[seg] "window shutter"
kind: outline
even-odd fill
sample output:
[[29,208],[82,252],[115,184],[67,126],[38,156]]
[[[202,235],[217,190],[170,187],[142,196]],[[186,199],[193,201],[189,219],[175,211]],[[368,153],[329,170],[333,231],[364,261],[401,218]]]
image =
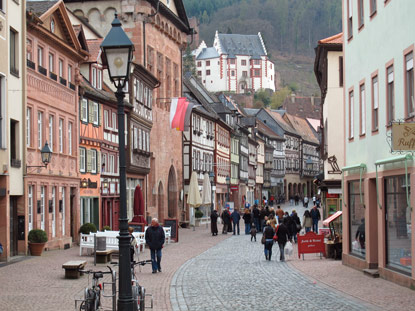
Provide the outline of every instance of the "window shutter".
[[88,111],[88,121],[89,123],[93,123],[94,119],[93,121],[93,103],[94,102],[88,101],[88,107],[87,105]]
[[[81,157],[79,157],[79,172],[81,172],[82,164]],[[81,154],[81,149],[79,149],[79,154]]]
[[101,123],[101,112],[100,114],[101,110],[101,107],[102,105],[98,103],[97,106],[98,104],[98,124],[100,127]]
[[97,174],[101,174],[101,153],[102,152],[98,151],[97,150],[96,155],[97,168],[96,172]]
[[87,164],[86,170],[87,172],[91,172],[92,168],[92,164],[91,162],[92,154],[91,156],[92,151],[91,150],[87,150],[86,154],[87,158],[86,160]]

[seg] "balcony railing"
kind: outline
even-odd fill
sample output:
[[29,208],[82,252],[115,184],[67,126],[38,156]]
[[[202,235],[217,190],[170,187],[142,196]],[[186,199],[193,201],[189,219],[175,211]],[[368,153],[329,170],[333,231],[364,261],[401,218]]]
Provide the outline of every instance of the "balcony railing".
[[61,84],[65,86],[67,85],[67,83],[66,79],[65,79],[61,77],[60,76],[60,80],[59,78]]
[[47,76],[47,72],[46,68],[42,67],[43,66],[38,65],[38,72],[44,75],[45,76]]
[[35,70],[35,63],[28,59],[27,60],[27,67],[31,68],[31,69]]
[[51,72],[49,72],[49,77],[54,80],[57,81],[57,75],[55,73]]

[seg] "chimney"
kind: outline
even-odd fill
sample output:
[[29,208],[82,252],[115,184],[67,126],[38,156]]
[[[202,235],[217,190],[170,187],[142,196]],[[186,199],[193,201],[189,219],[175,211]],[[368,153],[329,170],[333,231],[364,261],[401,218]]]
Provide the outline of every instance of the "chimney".
[[292,103],[295,103],[295,93],[291,93],[291,99]]
[[314,95],[311,95],[311,105],[314,106]]

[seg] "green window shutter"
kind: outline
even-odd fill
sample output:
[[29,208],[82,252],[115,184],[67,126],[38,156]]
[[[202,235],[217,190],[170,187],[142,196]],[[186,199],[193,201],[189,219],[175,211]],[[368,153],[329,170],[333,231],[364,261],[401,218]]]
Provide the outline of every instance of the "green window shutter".
[[87,150],[86,154],[87,156],[87,162],[86,160],[87,164],[86,171],[89,172],[91,172],[92,168],[92,164],[91,162],[92,154],[91,156],[92,151],[91,150]]
[[[81,172],[81,158],[79,157],[79,172]],[[81,149],[79,149],[79,156],[81,154]]]
[[93,123],[93,103],[94,102],[88,101],[88,112],[89,116],[88,117],[88,121],[89,123]]
[[98,103],[98,125],[101,126],[101,114],[102,116],[101,111],[102,105]]
[[82,109],[82,103],[83,99],[81,98],[80,97],[79,106],[79,116],[81,121],[83,116]]

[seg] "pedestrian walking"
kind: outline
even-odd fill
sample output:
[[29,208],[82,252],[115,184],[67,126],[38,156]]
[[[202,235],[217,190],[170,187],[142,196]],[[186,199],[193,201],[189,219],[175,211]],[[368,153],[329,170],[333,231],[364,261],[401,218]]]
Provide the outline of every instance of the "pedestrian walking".
[[283,222],[279,225],[276,233],[277,235],[277,241],[279,246],[280,254],[280,261],[283,262],[285,261],[284,250],[286,244],[288,240],[287,218],[285,218]]
[[239,222],[241,218],[239,212],[237,208],[235,208],[231,215],[231,219],[233,223],[233,235],[235,235],[237,230],[237,234],[240,235],[240,231]]
[[314,196],[312,197],[313,203],[313,205],[316,205],[316,196]]
[[230,214],[228,209],[224,209],[221,215],[221,216],[223,223],[223,227],[222,234],[227,234],[229,229],[230,226],[231,228],[231,219]]
[[259,213],[260,226],[260,230],[263,231],[264,226],[265,228],[265,225],[266,221],[265,223],[266,212],[265,210],[262,206]]
[[162,272],[161,267],[162,248],[165,242],[165,236],[163,228],[160,226],[157,218],[153,218],[150,225],[147,229],[145,233],[145,237],[146,243],[149,246],[151,255],[152,265],[152,273]]
[[293,225],[294,239],[295,243],[297,243],[297,235],[299,231],[300,233],[301,227],[301,222],[296,212],[296,210],[292,210],[292,212],[291,217],[293,221]]
[[309,211],[307,210],[304,212],[303,219],[302,227],[305,228],[305,233],[307,233],[311,231],[311,226],[312,228],[313,221]]
[[319,210],[318,211],[317,206],[313,206],[313,207],[310,212],[310,213],[312,220],[313,227],[313,231],[318,234],[318,223],[321,218],[321,216]]
[[285,212],[283,221],[282,221],[285,225],[287,229],[288,237],[289,240],[292,240],[292,238],[295,232],[293,226],[294,228],[294,223],[291,217],[288,213],[289,212]]
[[271,226],[269,221],[268,220],[263,230],[263,234],[265,238],[264,251],[265,256],[266,260],[271,260],[272,252],[272,248],[274,241],[273,239],[275,231],[274,230]]
[[309,208],[308,207],[309,200],[307,196],[305,196],[303,200],[304,206],[305,208]]
[[254,224],[257,230],[258,233],[260,230],[260,212],[257,206],[258,205],[254,205],[252,213]]
[[247,236],[250,232],[252,220],[252,216],[250,210],[246,208],[244,212],[244,214],[242,218],[244,219],[245,229],[245,233]]
[[130,237],[130,261],[133,262],[134,260],[134,254],[135,254],[138,247],[137,239],[133,236],[134,228],[130,227],[129,226],[128,230]]
[[254,239],[256,243],[256,235],[257,231],[256,226],[253,225],[250,230],[251,238],[251,243],[253,238]]
[[289,198],[290,204],[290,206],[293,206],[294,204],[294,198],[291,194]]
[[283,220],[284,215],[284,211],[280,208],[282,207],[278,205],[277,207],[276,214],[278,218],[278,222],[281,223]]
[[210,217],[211,221],[211,230],[212,236],[217,236],[218,232],[217,224],[217,220],[219,216],[218,212],[215,210],[213,210]]
[[297,193],[295,196],[295,205],[298,205],[299,203],[299,196]]

